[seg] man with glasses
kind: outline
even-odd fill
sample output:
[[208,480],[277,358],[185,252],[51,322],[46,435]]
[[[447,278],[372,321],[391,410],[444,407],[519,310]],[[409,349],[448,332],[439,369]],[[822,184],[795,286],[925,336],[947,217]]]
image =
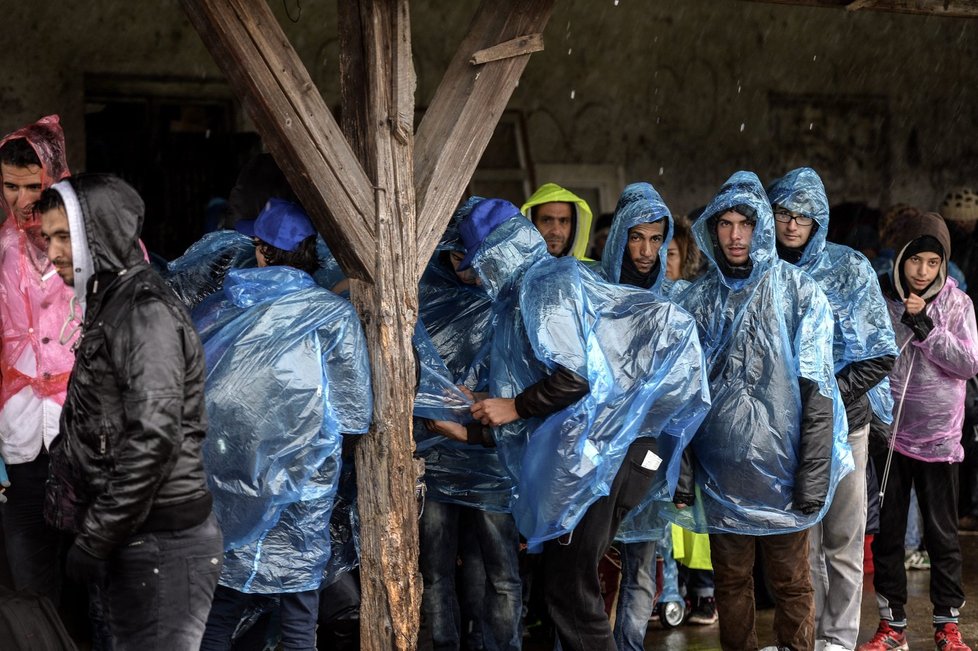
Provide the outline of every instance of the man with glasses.
[[778,255],[781,259],[798,267],[813,277],[828,297],[835,320],[833,351],[836,379],[845,405],[855,470],[839,482],[835,498],[823,520],[809,530],[810,556],[816,604],[816,649],[838,651],[855,649],[859,628],[867,490],[865,474],[869,425],[875,408],[880,419],[889,423],[892,403],[886,378],[898,353],[887,309],[872,266],[864,256],[848,247],[826,241],[829,223],[829,205],[823,185],[817,173],[809,168],[799,168],[776,180],[767,191],[774,211]]

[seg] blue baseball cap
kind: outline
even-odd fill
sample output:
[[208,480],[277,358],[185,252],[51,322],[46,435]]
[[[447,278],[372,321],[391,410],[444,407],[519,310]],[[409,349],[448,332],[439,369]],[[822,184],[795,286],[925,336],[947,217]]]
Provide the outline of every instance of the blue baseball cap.
[[458,268],[460,271],[470,267],[473,259],[483,243],[498,226],[521,214],[518,208],[510,202],[502,199],[486,199],[473,206],[470,215],[460,221],[459,230],[466,253]]
[[270,198],[256,219],[252,220],[239,220],[235,225],[235,229],[246,236],[255,237],[281,250],[292,252],[307,238],[317,233],[308,216],[300,206],[292,202],[277,198]]

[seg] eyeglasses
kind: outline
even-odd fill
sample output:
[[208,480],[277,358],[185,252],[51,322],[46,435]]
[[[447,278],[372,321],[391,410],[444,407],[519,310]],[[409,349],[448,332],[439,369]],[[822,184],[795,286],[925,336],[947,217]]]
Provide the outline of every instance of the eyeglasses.
[[783,209],[774,211],[774,218],[778,221],[784,223],[790,223],[793,219],[798,226],[810,226],[814,220],[812,217],[806,216],[799,214],[792,214],[790,211]]

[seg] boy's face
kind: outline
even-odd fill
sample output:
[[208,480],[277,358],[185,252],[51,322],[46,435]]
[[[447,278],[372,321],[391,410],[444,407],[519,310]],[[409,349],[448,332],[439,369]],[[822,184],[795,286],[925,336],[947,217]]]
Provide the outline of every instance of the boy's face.
[[632,262],[640,273],[647,274],[651,272],[657,261],[663,239],[665,224],[664,219],[659,222],[640,224],[630,228],[628,232],[627,250]]
[[936,278],[941,269],[942,258],[939,254],[931,252],[920,252],[908,257],[904,262],[902,271],[903,275],[913,294],[921,294]]
[[717,242],[721,251],[728,263],[734,266],[741,266],[747,263],[749,258],[750,246],[754,228],[754,223],[738,212],[729,211],[717,217]]
[[35,165],[24,167],[15,166],[7,163],[0,163],[0,174],[3,184],[3,196],[12,213],[20,224],[24,224],[32,218],[32,206],[38,199],[43,189],[42,184],[42,167]]

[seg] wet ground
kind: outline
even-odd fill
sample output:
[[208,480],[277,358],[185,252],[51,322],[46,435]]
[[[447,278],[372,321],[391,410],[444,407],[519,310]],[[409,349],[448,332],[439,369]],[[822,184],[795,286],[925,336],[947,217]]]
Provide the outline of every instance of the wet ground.
[[[663,651],[712,651],[720,649],[717,625],[707,627],[686,625],[670,630],[664,630],[656,620],[649,627],[645,641],[645,649]],[[909,603],[907,608],[909,625],[909,647],[914,650],[934,648],[933,631],[930,623],[931,607],[929,596],[930,571],[912,570],[908,572]],[[971,605],[978,603],[978,533],[962,533],[961,539],[965,593],[972,601],[963,607],[960,626],[966,642],[971,646],[978,648],[978,606]],[[864,582],[861,625],[859,643],[866,641],[874,634],[879,620],[871,576],[866,576]],[[773,609],[757,611],[757,632],[761,646],[774,643],[772,629]]]

